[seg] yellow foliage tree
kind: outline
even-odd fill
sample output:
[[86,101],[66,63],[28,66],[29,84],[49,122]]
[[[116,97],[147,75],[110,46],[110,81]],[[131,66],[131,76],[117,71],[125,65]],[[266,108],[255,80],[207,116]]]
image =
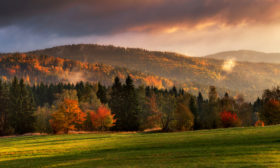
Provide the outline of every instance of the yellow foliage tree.
[[78,102],[77,100],[65,99],[63,99],[65,100],[58,105],[58,109],[52,114],[52,118],[50,121],[50,123],[55,133],[62,131],[67,134],[70,130],[74,130],[85,121],[86,117],[86,114],[80,110]]
[[116,121],[114,118],[114,114],[111,114],[111,110],[105,106],[103,105],[98,108],[97,112],[94,112],[94,111],[90,113],[91,120],[93,125],[96,129],[102,130],[102,131],[111,127],[114,126],[114,125]]

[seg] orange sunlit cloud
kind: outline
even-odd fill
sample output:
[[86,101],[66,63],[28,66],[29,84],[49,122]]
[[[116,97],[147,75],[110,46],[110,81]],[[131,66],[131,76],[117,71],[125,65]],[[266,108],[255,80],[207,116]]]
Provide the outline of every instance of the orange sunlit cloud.
[[[201,55],[213,52],[235,49],[251,49],[272,52],[280,52],[276,44],[279,43],[280,4],[280,0],[152,0],[120,0],[117,2],[114,0],[75,0],[71,1],[67,0],[62,0],[58,1],[52,0],[28,0],[24,1],[18,0],[0,1],[1,20],[0,25],[0,52],[18,51],[42,48],[57,45],[76,43],[98,43],[120,45],[131,47],[138,47],[156,50],[169,50],[191,55]],[[12,5],[14,8],[7,8]]]

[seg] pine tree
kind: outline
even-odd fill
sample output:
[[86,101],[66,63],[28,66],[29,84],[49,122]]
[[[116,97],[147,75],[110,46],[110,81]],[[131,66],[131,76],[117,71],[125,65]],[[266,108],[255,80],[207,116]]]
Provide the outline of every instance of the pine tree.
[[11,109],[9,119],[11,122],[12,127],[13,127],[16,134],[24,134],[22,133],[32,132],[34,129],[34,125],[35,119],[34,115],[35,109],[35,103],[33,97],[31,93],[26,87],[22,78],[19,83],[17,79],[18,78],[14,78],[10,90],[10,105]]
[[122,116],[122,129],[128,131],[135,131],[139,129],[140,124],[139,117],[139,113],[140,109],[139,108],[139,104],[134,86],[133,81],[129,75],[126,79],[126,82],[123,89],[124,109]]
[[146,94],[145,87],[143,86],[139,86],[136,90],[137,99],[139,104],[139,116],[138,114],[140,125],[139,129],[142,130],[144,130],[146,126],[147,118],[149,116],[147,108],[146,99]]
[[194,129],[197,129],[198,125],[198,111],[195,98],[192,96],[191,97],[189,101],[189,108],[191,112],[193,115],[194,119],[193,123]]
[[194,126],[195,129],[200,129],[202,126],[202,121],[204,113],[204,107],[203,109],[204,105],[204,100],[202,95],[200,91],[197,98],[197,117],[195,122],[196,124]]
[[112,128],[115,130],[120,130],[122,129],[122,125],[123,121],[122,122],[123,106],[123,101],[124,103],[123,96],[123,87],[121,83],[119,78],[117,77],[116,77],[112,86],[111,95],[110,93],[111,98],[109,102],[109,106],[112,112],[115,116],[116,122],[115,126]]
[[10,126],[8,118],[9,108],[9,95],[8,88],[7,84],[2,82],[2,80],[0,80],[0,136],[5,135],[11,133],[10,130]]
[[102,104],[107,104],[108,103],[107,94],[106,88],[99,83],[98,84],[98,89],[97,93],[96,93]]
[[214,86],[210,86],[209,95],[209,102],[208,107],[207,120],[208,120],[206,125],[208,129],[209,128],[218,128],[220,124],[219,110],[218,103],[218,95],[215,87]]

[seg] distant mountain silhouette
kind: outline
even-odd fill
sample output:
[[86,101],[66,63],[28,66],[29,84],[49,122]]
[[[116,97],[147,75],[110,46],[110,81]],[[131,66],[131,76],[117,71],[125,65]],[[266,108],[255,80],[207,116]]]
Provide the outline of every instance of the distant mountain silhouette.
[[229,59],[234,59],[237,61],[253,62],[264,63],[280,63],[280,53],[267,53],[254,51],[246,50],[241,50],[237,51],[230,51],[222,52],[210,55],[207,55],[206,58],[211,58],[224,60]]

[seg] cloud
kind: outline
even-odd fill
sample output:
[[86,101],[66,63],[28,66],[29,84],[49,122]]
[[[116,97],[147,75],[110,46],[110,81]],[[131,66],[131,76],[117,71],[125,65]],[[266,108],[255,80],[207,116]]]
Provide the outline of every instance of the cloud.
[[0,1],[0,29],[6,28],[12,26],[25,31],[31,34],[38,34],[44,36],[55,35],[61,37],[76,37],[90,35],[103,35],[114,34],[132,31],[133,32],[163,32],[172,33],[181,29],[191,29],[220,26],[233,26],[241,24],[265,24],[279,21],[280,7],[280,0],[152,0],[117,0],[46,0],[10,0],[8,1]]

